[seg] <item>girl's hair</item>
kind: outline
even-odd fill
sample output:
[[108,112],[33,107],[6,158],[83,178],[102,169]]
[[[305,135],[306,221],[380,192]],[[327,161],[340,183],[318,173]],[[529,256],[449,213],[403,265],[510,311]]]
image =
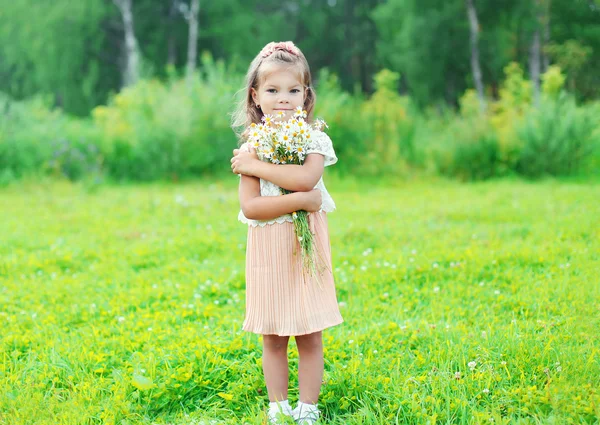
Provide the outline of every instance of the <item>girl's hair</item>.
[[233,114],[232,127],[239,137],[243,137],[242,131],[252,123],[260,123],[263,116],[262,111],[255,106],[252,96],[252,88],[257,90],[268,74],[268,70],[274,66],[284,66],[295,70],[299,73],[301,82],[306,89],[306,97],[303,109],[307,111],[307,120],[311,122],[316,98],[316,94],[312,85],[312,79],[308,63],[303,53],[290,41],[277,43],[273,42],[266,45],[251,63],[246,76],[244,89],[245,93]]

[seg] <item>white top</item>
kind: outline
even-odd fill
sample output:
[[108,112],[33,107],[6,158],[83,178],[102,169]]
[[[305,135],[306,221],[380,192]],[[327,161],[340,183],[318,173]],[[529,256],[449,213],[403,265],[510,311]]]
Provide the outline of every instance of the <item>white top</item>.
[[[316,131],[311,134],[311,142],[307,145],[306,155],[313,153],[317,153],[324,156],[324,166],[329,166],[335,164],[338,159],[334,151],[331,139],[327,134],[321,131]],[[293,222],[292,214],[285,214],[276,218],[268,220],[254,220],[246,218],[241,210],[238,215],[238,220],[254,227],[259,226],[263,227],[268,224],[288,222]],[[321,176],[315,188],[321,190],[322,194],[322,202],[320,211],[333,212],[336,207],[334,202],[327,190]],[[260,178],[260,192],[261,196],[280,196],[281,192],[280,187],[271,182]],[[247,149],[245,143],[240,149]]]

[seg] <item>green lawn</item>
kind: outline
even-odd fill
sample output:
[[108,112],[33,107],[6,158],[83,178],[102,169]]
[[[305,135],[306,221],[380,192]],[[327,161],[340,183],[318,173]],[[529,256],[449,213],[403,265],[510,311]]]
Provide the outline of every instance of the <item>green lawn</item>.
[[[325,331],[325,380],[320,401],[326,424],[598,424],[600,413],[600,185],[548,182],[534,183],[507,181],[463,185],[441,181],[407,182],[373,188],[364,184],[336,181],[328,186],[339,208],[329,219],[338,297],[345,323]],[[0,424],[262,424],[267,400],[261,367],[260,337],[241,331],[244,312],[244,264],[246,227],[237,221],[236,178],[220,182],[204,181],[179,185],[107,186],[90,193],[81,186],[58,183],[12,186],[0,191]],[[290,341],[290,400],[297,402],[297,349]]]

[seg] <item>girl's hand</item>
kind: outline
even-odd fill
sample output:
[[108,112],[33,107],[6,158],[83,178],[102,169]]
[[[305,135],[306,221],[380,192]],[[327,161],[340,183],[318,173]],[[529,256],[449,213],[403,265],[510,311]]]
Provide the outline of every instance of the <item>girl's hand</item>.
[[305,197],[305,202],[304,209],[309,212],[315,212],[321,210],[322,200],[322,192],[318,189],[314,189],[307,192],[301,192]]
[[243,175],[253,176],[253,172],[256,161],[260,161],[253,147],[249,147],[249,151],[240,149],[233,149],[233,156],[231,160],[231,164],[232,171],[236,174],[245,174]]

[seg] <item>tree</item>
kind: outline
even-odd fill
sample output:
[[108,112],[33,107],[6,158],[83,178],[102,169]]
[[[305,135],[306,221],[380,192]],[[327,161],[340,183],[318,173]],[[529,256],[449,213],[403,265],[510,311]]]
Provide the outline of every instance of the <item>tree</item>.
[[128,86],[137,82],[140,76],[140,56],[138,44],[134,28],[134,19],[132,9],[132,0],[113,0],[115,4],[120,10],[122,18],[124,34],[124,47],[125,63],[122,71],[123,75],[122,81],[123,86]]
[[471,65],[473,76],[479,99],[481,112],[484,112],[486,108],[485,96],[479,59],[478,35],[480,30],[476,9],[473,0],[466,0],[467,10],[470,26],[470,36],[471,58]]
[[189,13],[186,17],[189,23],[188,55],[187,56],[187,67],[186,72],[189,79],[194,72],[196,67],[197,57],[198,29],[199,26],[198,19],[200,7],[200,0],[191,0],[191,5]]
[[470,52],[464,41],[469,38],[469,24],[464,18],[464,1],[441,2],[434,0],[389,0],[376,8],[373,13],[379,36],[377,47],[378,58],[381,65],[401,74],[407,89],[419,105],[425,106],[435,102],[445,102],[457,105],[458,98],[467,87],[467,77],[470,73],[469,56]]
[[96,105],[105,101],[108,93],[118,88],[119,73],[111,68],[117,65],[114,58],[116,52],[112,51],[103,28],[104,22],[110,21],[111,7],[102,0],[90,0],[83,2],[73,2],[69,0],[55,0],[51,2],[36,2],[32,0],[12,0],[2,4],[0,15],[0,90],[17,99],[38,95],[45,95],[50,102],[73,114],[84,115]]

